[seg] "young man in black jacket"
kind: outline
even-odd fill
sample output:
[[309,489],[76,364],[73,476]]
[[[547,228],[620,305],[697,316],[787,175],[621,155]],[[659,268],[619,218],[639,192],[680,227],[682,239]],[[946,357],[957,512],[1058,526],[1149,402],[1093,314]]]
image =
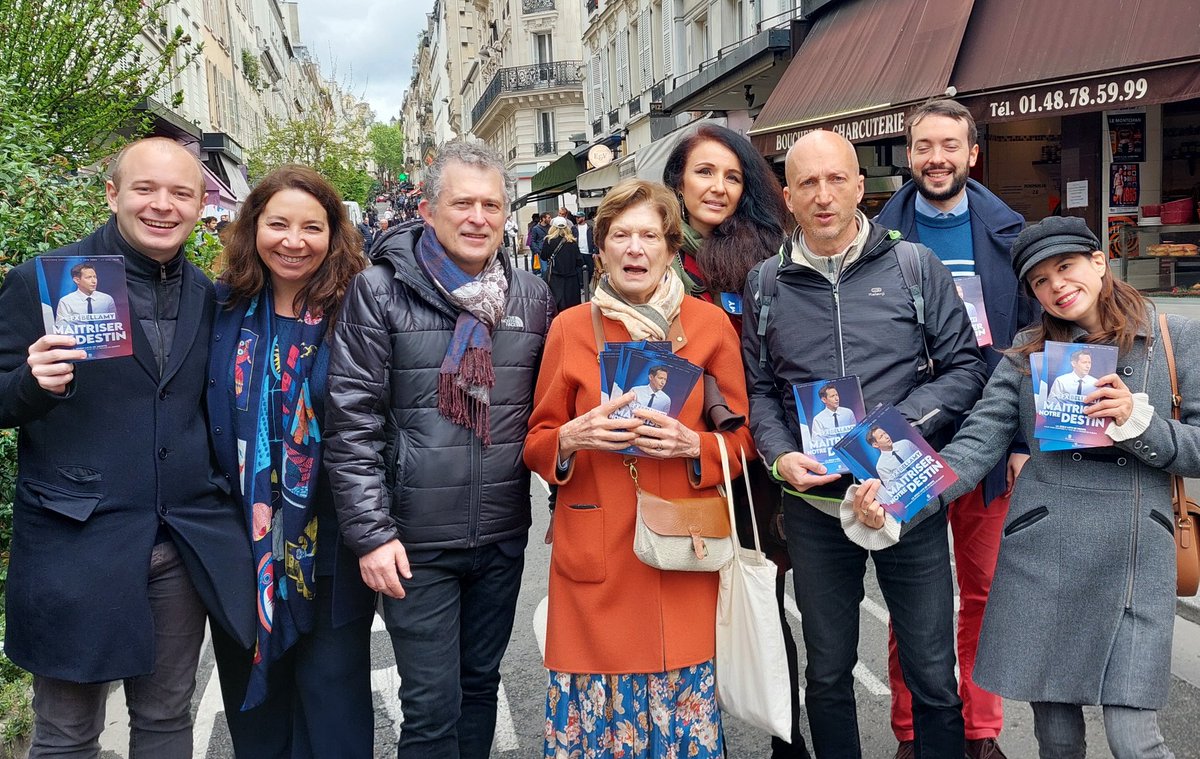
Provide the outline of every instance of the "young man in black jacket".
[[325,456],[344,543],[357,554],[364,583],[383,594],[383,614],[394,648],[404,712],[397,757],[488,757],[495,727],[500,662],[512,629],[530,523],[529,475],[521,456],[539,363],[554,306],[548,287],[534,275],[514,268],[501,248],[512,184],[499,157],[479,142],[453,141],[444,145],[426,175],[426,196],[418,208],[426,224],[403,224],[374,244],[375,265],[351,282],[332,337]]
[[[785,523],[807,653],[806,703],[816,757],[861,756],[851,672],[856,661],[858,619],[866,560],[871,554],[891,616],[913,694],[918,756],[959,757],[964,751],[963,723],[954,672],[953,601],[945,514],[934,503],[905,524],[898,544],[872,551],[852,541],[842,529],[839,509],[850,478],[830,474],[803,452],[791,385],[858,375],[868,409],[885,402],[894,405],[935,445],[946,441],[953,422],[972,406],[984,387],[985,369],[967,316],[948,271],[928,249],[900,241],[898,235],[868,221],[857,208],[864,192],[854,145],[830,131],[805,134],[787,154],[785,198],[799,225],[789,249],[757,266],[748,277],[742,335],[755,446],[784,488]],[[771,306],[760,311],[764,292],[773,292]],[[920,287],[922,304],[913,296],[911,286]]]
[[85,361],[70,335],[44,335],[35,261],[20,264],[5,276],[0,298],[0,427],[20,427],[13,539],[7,589],[6,656],[34,674],[34,732],[29,757],[96,755],[111,681],[123,680],[131,720],[130,741],[136,755],[181,759],[192,756],[191,700],[207,612],[246,648],[253,644],[254,586],[250,546],[241,512],[229,497],[229,485],[213,468],[203,404],[214,296],[213,283],[184,257],[183,247],[203,208],[204,182],[197,159],[170,139],[152,138],[130,144],[116,160],[106,190],[113,217],[97,232],[52,254],[92,259],[103,254],[124,258],[133,355]]

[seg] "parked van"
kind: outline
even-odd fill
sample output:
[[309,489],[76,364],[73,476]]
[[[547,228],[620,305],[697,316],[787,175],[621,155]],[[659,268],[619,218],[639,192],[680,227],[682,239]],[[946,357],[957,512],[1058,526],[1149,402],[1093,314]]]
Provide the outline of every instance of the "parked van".
[[363,221],[363,214],[360,205],[354,201],[343,201],[343,203],[346,208],[351,224],[356,227]]

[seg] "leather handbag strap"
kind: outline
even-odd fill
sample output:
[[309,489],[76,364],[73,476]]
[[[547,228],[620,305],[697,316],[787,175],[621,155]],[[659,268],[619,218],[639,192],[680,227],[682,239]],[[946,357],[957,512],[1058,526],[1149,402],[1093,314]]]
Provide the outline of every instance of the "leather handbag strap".
[[[1173,346],[1169,330],[1167,317],[1166,313],[1159,313],[1158,318],[1160,331],[1167,363],[1171,389],[1172,418],[1178,422],[1181,418],[1181,410],[1182,398],[1180,394]],[[1177,524],[1185,517],[1186,501],[1186,494],[1184,482],[1181,476],[1172,476],[1174,494],[1173,503],[1174,514]]]

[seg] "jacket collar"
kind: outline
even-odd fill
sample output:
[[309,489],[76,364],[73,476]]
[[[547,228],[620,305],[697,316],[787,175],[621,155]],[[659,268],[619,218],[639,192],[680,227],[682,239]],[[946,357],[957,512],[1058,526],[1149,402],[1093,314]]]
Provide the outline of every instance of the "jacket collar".
[[117,226],[116,217],[112,216],[101,230],[101,236],[105,249],[118,251],[125,259],[126,273],[127,279],[148,282],[161,278],[176,279],[182,271],[185,260],[182,246],[167,263],[161,263],[138,251],[124,239]]

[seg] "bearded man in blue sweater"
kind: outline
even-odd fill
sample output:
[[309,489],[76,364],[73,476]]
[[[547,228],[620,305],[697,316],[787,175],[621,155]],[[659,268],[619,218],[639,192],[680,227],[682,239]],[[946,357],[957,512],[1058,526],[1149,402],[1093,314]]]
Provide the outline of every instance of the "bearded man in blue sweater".
[[[886,204],[875,221],[902,233],[905,239],[930,247],[956,278],[979,275],[994,343],[982,349],[990,375],[1018,330],[1031,323],[1036,312],[1031,300],[1022,295],[1010,263],[1010,246],[1026,221],[981,184],[968,176],[979,155],[977,128],[969,111],[954,100],[936,99],[919,106],[909,117],[906,125],[907,153],[913,177]],[[961,607],[957,634],[960,684],[968,759],[1005,759],[996,741],[1003,724],[1002,699],[976,687],[972,676],[979,631],[995,565],[1012,486],[1028,456],[1028,447],[1018,439],[1010,449],[1007,465],[998,465],[974,491],[951,503],[949,510]],[[902,677],[894,636],[889,636],[889,676],[892,693],[892,727],[899,743],[896,759],[914,756],[911,697]]]

